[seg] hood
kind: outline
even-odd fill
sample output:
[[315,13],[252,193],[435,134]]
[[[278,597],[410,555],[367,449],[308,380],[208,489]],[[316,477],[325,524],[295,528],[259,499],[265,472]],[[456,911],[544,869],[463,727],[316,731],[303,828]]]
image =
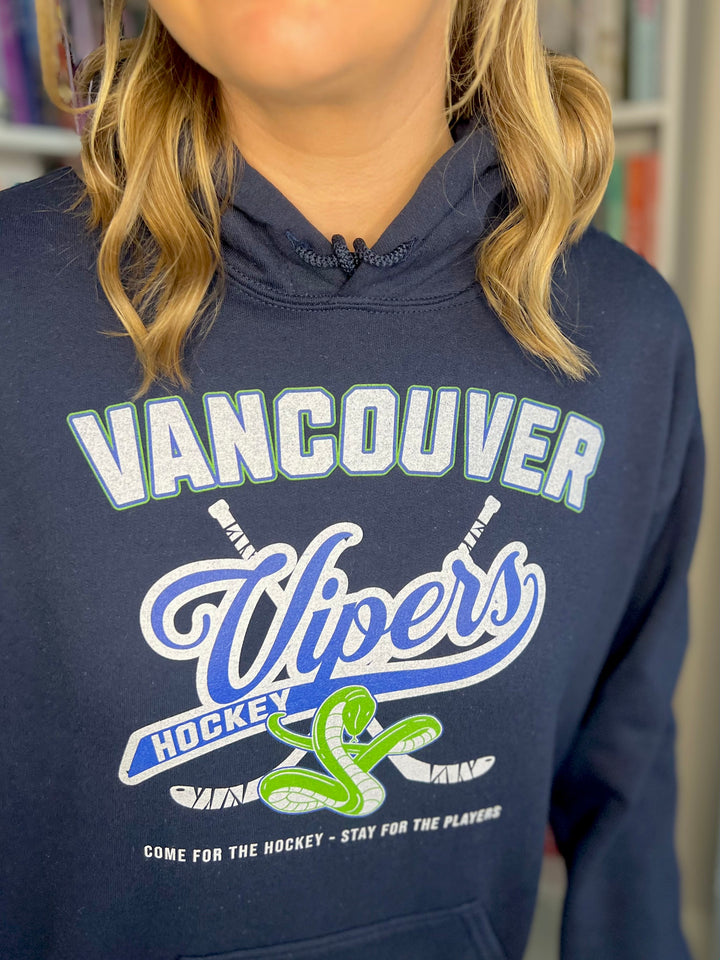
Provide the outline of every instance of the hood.
[[410,200],[370,249],[361,238],[346,238],[338,234],[330,242],[273,183],[243,159],[236,146],[238,168],[231,205],[222,217],[221,234],[225,263],[231,276],[267,294],[291,299],[312,296],[333,296],[376,299],[403,298],[403,302],[458,293],[475,283],[474,249],[500,210],[503,182],[497,152],[487,125],[469,119],[457,122],[451,129],[454,142],[426,173]]

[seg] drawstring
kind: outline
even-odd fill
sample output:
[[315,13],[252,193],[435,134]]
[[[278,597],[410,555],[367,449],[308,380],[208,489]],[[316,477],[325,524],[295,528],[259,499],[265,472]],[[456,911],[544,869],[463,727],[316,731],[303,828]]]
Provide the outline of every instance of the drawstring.
[[352,275],[360,263],[364,261],[375,267],[387,267],[396,265],[406,258],[417,238],[413,237],[408,241],[402,243],[389,253],[379,254],[368,248],[363,238],[356,238],[354,242],[354,252],[349,249],[343,236],[339,234],[333,235],[331,243],[334,254],[324,255],[316,253],[311,247],[294,236],[291,231],[286,231],[286,235],[290,241],[296,254],[306,263],[320,268],[339,267],[348,275]]

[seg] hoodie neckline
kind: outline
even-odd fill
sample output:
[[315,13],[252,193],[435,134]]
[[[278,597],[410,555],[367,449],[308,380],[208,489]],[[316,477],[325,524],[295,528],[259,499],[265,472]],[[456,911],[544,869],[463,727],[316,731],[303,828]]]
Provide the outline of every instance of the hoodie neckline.
[[361,238],[348,239],[337,233],[330,242],[275,185],[244,159],[235,146],[237,169],[231,203],[222,218],[221,235],[225,262],[230,275],[267,295],[301,303],[310,298],[341,298],[416,301],[445,297],[465,290],[475,282],[474,249],[498,212],[502,200],[503,182],[496,148],[488,126],[477,119],[463,119],[450,128],[454,142],[424,176],[413,195],[370,249]]

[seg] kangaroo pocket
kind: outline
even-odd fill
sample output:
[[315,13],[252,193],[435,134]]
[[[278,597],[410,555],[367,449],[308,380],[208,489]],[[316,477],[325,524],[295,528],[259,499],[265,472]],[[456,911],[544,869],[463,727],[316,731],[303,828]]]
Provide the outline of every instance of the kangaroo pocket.
[[237,950],[209,955],[182,956],[177,960],[371,960],[478,960],[508,960],[492,928],[483,908],[476,902],[447,909],[395,918],[375,924],[355,928],[325,936],[267,947]]

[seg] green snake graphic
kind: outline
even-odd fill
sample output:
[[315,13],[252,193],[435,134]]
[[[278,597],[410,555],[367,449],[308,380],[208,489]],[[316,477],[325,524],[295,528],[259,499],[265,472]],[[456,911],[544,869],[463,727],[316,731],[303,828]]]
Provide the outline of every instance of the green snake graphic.
[[[410,753],[432,742],[442,734],[442,725],[435,717],[428,715],[411,716],[397,722],[366,743],[356,741],[375,715],[377,703],[366,687],[350,684],[330,695],[315,712],[310,737],[290,732],[280,723],[285,712],[277,712],[268,717],[267,730],[283,743],[314,753],[329,775],[297,767],[273,770],[261,780],[258,790],[263,801],[277,811],[290,814],[311,812],[325,807],[347,816],[366,816],[379,808],[385,799],[385,788],[369,771],[386,756]],[[353,739],[345,740],[345,731]]]

